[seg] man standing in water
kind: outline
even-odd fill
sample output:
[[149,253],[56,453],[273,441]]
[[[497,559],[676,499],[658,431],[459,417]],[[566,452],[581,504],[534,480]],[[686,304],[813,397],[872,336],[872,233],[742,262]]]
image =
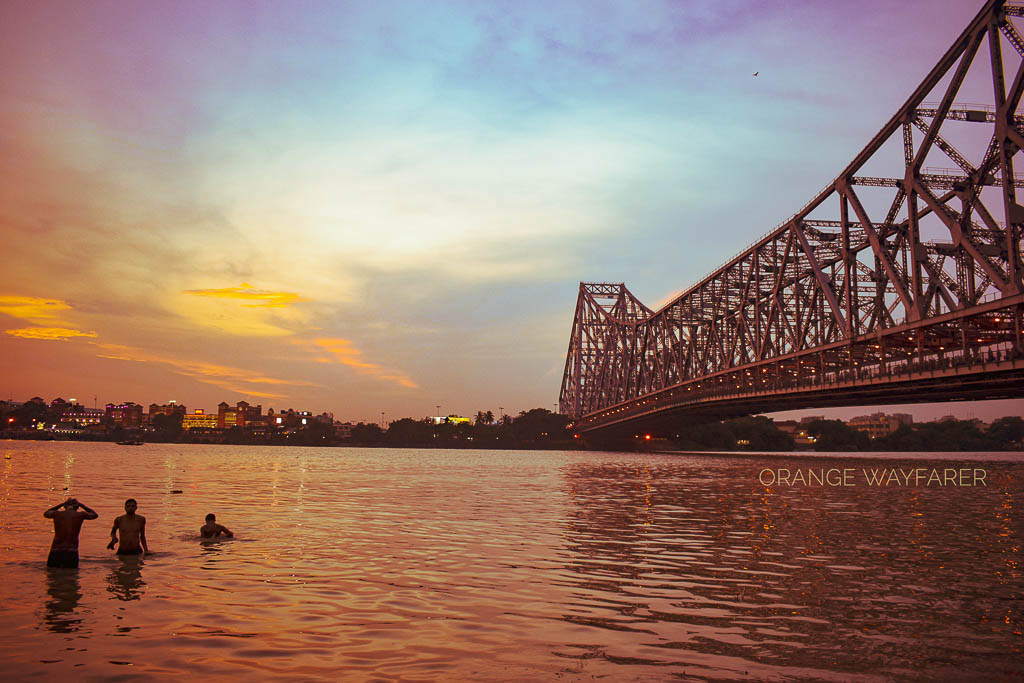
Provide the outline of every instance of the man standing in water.
[[54,527],[54,536],[47,562],[47,567],[64,568],[77,568],[79,564],[78,548],[80,531],[84,520],[97,518],[98,514],[87,506],[81,503],[74,498],[69,499],[48,509],[43,514],[45,518],[53,519]]
[[137,507],[136,499],[127,499],[124,505],[126,514],[118,516],[114,521],[111,532],[111,541],[106,548],[113,549],[118,540],[118,534],[120,530],[120,542],[115,553],[124,556],[144,556],[149,550],[145,535],[145,525],[146,521],[143,516],[135,514]]

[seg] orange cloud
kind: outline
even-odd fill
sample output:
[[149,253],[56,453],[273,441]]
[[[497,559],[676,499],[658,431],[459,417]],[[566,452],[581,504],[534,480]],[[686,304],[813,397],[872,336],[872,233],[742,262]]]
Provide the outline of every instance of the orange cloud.
[[196,324],[235,336],[250,337],[286,337],[294,335],[296,329],[307,328],[309,312],[303,307],[292,304],[308,301],[295,292],[260,290],[246,282],[234,287],[182,290],[169,299],[166,303],[170,309]]
[[0,313],[32,322],[43,324],[58,320],[60,312],[70,310],[70,306],[64,301],[31,297],[0,295]]
[[362,352],[354,346],[350,340],[339,338],[318,338],[310,342],[296,340],[294,344],[307,345],[312,344],[315,350],[325,351],[332,356],[318,356],[315,360],[322,363],[336,363],[354,368],[358,372],[386,381],[391,381],[408,388],[417,388],[417,384],[404,374],[398,371],[385,368],[379,364],[368,362],[362,359]]
[[6,330],[7,334],[25,339],[56,340],[64,341],[74,337],[98,337],[96,333],[73,329],[61,320],[61,313],[72,309],[65,301],[52,299],[7,295],[0,295],[0,313],[32,323],[37,326]]
[[169,366],[177,373],[231,392],[264,398],[287,398],[287,394],[273,393],[246,385],[297,386],[320,386],[309,382],[279,379],[246,369],[187,359],[183,359],[151,353],[139,348],[113,344],[94,343],[102,352],[97,357],[136,362],[151,362]]
[[87,337],[94,338],[98,336],[96,333],[58,327],[29,327],[27,328],[13,329],[4,331],[8,334],[17,337],[28,339],[53,340],[59,340],[63,341],[75,337]]
[[284,307],[293,303],[305,301],[296,292],[278,292],[254,289],[251,284],[243,283],[236,287],[212,289],[184,290],[184,293],[198,296],[238,300],[252,302],[241,304],[247,307],[256,307],[277,308]]

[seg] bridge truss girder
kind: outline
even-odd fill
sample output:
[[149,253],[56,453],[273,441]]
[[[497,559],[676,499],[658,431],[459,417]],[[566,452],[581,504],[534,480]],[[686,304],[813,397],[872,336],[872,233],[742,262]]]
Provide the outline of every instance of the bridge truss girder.
[[[1021,295],[1024,291],[1021,242],[1024,210],[1016,201],[1016,190],[1024,181],[1014,175],[1014,162],[1024,146],[1024,118],[1017,113],[1024,87],[1024,42],[1010,18],[1024,16],[1024,7],[1006,5],[1004,0],[989,0],[909,99],[838,177],[790,219],[656,312],[645,307],[622,284],[581,283],[560,396],[560,410],[594,429],[612,419],[609,412],[675,390],[711,381],[738,390],[752,376],[768,387],[770,378],[796,377],[801,380],[888,371],[892,365],[964,364],[972,358],[1021,351]],[[969,73],[991,84],[989,104],[958,105],[955,100]],[[667,410],[671,402],[663,398],[648,410]],[[939,103],[925,103],[925,98],[938,94]],[[955,170],[935,169],[937,163]]]

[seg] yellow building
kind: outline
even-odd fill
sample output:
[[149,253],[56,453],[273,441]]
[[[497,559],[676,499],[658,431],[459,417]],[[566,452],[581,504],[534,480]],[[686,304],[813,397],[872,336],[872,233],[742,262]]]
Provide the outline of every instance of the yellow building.
[[206,414],[203,409],[196,409],[195,413],[191,414],[184,414],[182,418],[182,428],[187,430],[197,428],[216,428],[218,425],[218,415],[214,414]]

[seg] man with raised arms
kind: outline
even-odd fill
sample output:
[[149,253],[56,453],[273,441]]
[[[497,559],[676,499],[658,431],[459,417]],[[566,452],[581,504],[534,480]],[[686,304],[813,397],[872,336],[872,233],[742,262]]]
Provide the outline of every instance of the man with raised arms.
[[133,499],[127,499],[124,505],[126,514],[118,516],[114,521],[111,531],[111,541],[106,548],[113,549],[118,540],[118,532],[120,532],[120,540],[116,552],[120,556],[142,556],[150,552],[147,543],[145,533],[145,525],[146,521],[144,517],[136,514],[137,502]]
[[53,519],[54,529],[54,536],[47,562],[47,567],[64,568],[77,568],[79,564],[78,548],[79,542],[79,534],[84,520],[96,519],[99,515],[90,508],[70,496],[67,500],[44,511],[43,516],[49,519]]

